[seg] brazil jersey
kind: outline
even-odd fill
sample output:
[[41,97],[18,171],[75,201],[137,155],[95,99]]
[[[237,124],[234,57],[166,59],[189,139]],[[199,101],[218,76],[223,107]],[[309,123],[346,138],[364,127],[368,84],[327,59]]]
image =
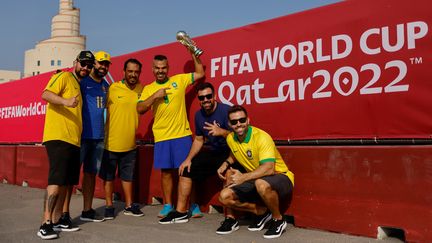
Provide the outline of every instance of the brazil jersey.
[[136,133],[139,123],[139,119],[136,107],[137,101],[142,90],[142,86],[139,82],[133,90],[129,89],[124,80],[113,83],[110,86],[107,99],[107,118],[105,130],[106,133],[105,138],[105,149],[114,152],[126,152],[136,148]]
[[104,78],[99,82],[95,81],[92,77],[88,76],[81,80],[80,85],[83,99],[82,118],[83,124],[82,139],[104,139],[104,116],[106,104],[106,100],[109,84]]
[[227,137],[227,143],[236,159],[248,172],[255,171],[262,163],[275,163],[275,173],[282,173],[289,177],[289,178],[294,185],[294,175],[287,167],[275,145],[270,135],[261,129],[249,125],[245,140],[240,143],[236,134],[232,131]]
[[60,140],[79,147],[81,142],[82,122],[82,101],[79,82],[77,78],[70,72],[61,72],[52,76],[45,89],[67,99],[69,98],[76,97],[79,101],[77,106],[73,108],[62,105],[56,105],[48,102],[46,110],[45,123],[44,127],[43,142],[54,140]]
[[194,82],[193,73],[186,74],[179,74],[169,78],[165,83],[159,83],[155,81],[150,84],[145,86],[141,95],[139,102],[146,100],[157,91],[162,88],[169,87],[167,91],[167,95],[164,99],[156,101],[152,106],[152,110],[154,115],[153,134],[156,142],[188,136],[192,134],[187,117],[185,98],[187,87]]

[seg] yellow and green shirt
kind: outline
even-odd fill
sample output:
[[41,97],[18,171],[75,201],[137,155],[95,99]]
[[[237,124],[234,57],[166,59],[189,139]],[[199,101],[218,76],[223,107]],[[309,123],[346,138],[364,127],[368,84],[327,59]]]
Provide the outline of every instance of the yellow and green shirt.
[[157,91],[162,88],[170,87],[167,91],[167,96],[163,99],[156,101],[151,107],[154,113],[153,134],[156,142],[168,140],[188,136],[192,134],[187,117],[185,97],[187,87],[194,83],[193,73],[186,74],[179,74],[169,78],[165,83],[159,83],[155,81],[150,84],[145,86],[140,98],[139,103],[147,99]]
[[136,148],[136,133],[139,123],[139,116],[136,109],[136,105],[143,88],[139,82],[133,90],[129,89],[124,80],[112,84],[109,89],[107,99],[107,118],[105,130],[106,131],[105,138],[105,149],[114,152],[125,152],[130,151]]
[[82,98],[78,79],[70,72],[61,72],[52,76],[45,89],[58,95],[66,99],[76,97],[79,101],[77,106],[73,108],[62,105],[56,105],[48,102],[46,112],[43,138],[43,142],[54,140],[60,140],[79,147],[81,142],[82,122]]
[[275,173],[279,173],[284,174],[289,177],[294,186],[294,175],[287,167],[275,145],[270,135],[261,129],[249,125],[245,140],[240,143],[236,134],[232,131],[227,137],[227,143],[236,159],[246,170],[248,172],[256,170],[261,164],[268,163],[275,163]]

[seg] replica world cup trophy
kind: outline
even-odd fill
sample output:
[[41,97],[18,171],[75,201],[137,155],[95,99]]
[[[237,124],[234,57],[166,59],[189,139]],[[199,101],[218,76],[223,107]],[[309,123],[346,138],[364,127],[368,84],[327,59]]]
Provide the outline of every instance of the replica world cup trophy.
[[179,42],[183,45],[197,57],[199,57],[203,52],[203,50],[197,47],[194,41],[189,37],[185,31],[178,31],[176,37]]

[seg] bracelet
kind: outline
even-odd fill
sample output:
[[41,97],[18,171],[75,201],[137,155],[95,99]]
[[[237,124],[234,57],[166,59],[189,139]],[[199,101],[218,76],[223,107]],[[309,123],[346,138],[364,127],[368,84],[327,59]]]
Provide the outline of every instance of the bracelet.
[[229,168],[231,165],[231,163],[227,160],[223,161],[226,162],[228,165]]

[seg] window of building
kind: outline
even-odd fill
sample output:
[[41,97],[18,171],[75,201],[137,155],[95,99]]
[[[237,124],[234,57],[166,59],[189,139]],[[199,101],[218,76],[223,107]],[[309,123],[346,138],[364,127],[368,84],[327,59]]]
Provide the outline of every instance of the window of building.
[[39,59],[37,62],[37,66],[40,66],[41,63]]
[[57,66],[61,66],[61,60],[57,60]]
[[54,66],[55,62],[54,60],[51,60],[51,66]]
[[32,72],[32,76],[35,76],[35,72]]

